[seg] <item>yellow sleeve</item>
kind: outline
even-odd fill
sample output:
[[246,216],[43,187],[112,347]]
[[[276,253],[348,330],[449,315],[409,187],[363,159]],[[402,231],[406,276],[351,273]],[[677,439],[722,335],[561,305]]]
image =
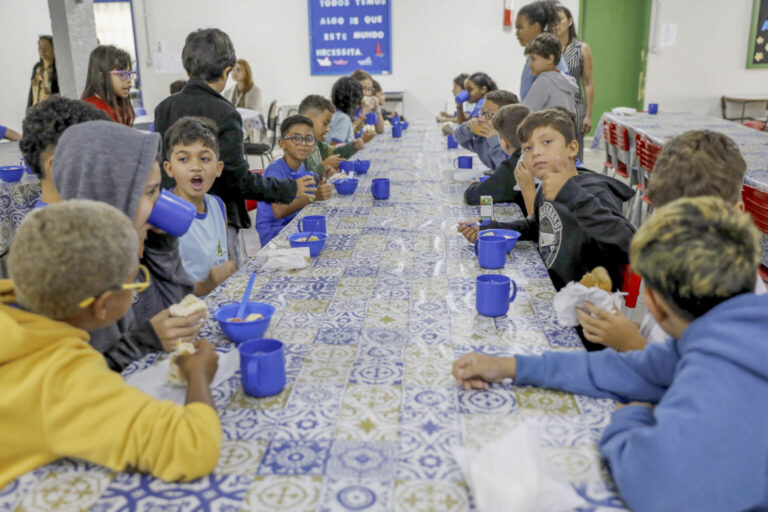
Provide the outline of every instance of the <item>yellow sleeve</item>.
[[47,374],[42,401],[43,423],[50,449],[59,456],[76,457],[105,466],[116,471],[135,470],[146,472],[166,481],[187,481],[209,474],[217,464],[222,438],[221,425],[216,411],[201,402],[183,406],[167,401],[158,401],[125,383],[121,375],[109,370],[102,355],[84,343],[77,349],[68,349]]

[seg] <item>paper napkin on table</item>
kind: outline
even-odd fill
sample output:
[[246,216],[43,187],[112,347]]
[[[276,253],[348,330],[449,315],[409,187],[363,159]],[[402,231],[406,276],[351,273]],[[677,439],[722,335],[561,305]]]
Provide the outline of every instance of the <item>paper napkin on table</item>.
[[308,247],[296,247],[298,248],[269,249],[262,254],[267,258],[266,263],[262,266],[261,270],[266,271],[282,271],[306,268],[311,264],[310,252]]
[[596,287],[587,287],[577,282],[571,282],[554,295],[554,307],[557,315],[558,323],[564,326],[578,326],[579,322],[576,310],[577,307],[583,307],[584,302],[589,302],[599,308],[609,311],[619,308],[624,293],[620,292],[610,293]]
[[549,464],[541,453],[536,428],[529,424],[520,424],[500,438],[484,445],[477,451],[459,447],[453,449],[455,459],[463,472],[475,498],[477,509],[486,512],[560,512],[571,511],[587,504],[575,491],[569,482],[553,468]]

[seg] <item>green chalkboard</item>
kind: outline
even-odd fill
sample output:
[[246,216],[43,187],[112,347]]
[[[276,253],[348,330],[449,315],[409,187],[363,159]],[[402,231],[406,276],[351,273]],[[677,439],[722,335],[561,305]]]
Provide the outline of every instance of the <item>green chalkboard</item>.
[[768,68],[768,0],[754,0],[750,30],[750,38],[747,49],[747,68]]

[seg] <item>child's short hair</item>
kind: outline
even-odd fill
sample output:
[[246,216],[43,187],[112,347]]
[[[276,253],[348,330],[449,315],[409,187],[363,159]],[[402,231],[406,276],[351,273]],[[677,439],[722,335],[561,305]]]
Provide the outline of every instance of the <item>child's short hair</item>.
[[382,92],[382,88],[380,84],[377,80],[372,80],[373,85],[373,89],[374,93],[377,93]]
[[22,135],[19,146],[27,164],[30,168],[39,178],[43,177],[41,155],[44,151],[54,149],[60,137],[68,127],[88,121],[99,120],[112,121],[107,113],[86,102],[57,96],[40,103],[30,109],[23,121],[22,128]]
[[754,290],[757,269],[760,261],[760,236],[747,214],[740,213],[719,197],[703,196],[696,198],[680,198],[658,209],[638,230],[631,243],[630,256],[632,267],[645,281],[647,287],[658,292],[675,311],[690,321],[697,318],[722,302],[736,295]]
[[502,107],[497,111],[492,120],[492,124],[494,128],[504,140],[514,147],[519,148],[521,144],[517,134],[518,127],[523,120],[529,115],[530,111],[527,107],[521,104],[510,104]]
[[236,54],[232,43],[227,33],[215,28],[199,29],[190,33],[187,37],[182,52],[182,59],[185,70],[189,73],[190,77],[210,81],[217,80],[228,66],[234,68],[236,61]]
[[288,117],[281,123],[280,130],[280,134],[286,134],[290,129],[292,127],[296,125],[303,124],[311,128],[314,128],[314,124],[310,118],[304,115],[296,114]]
[[188,82],[185,80],[176,80],[170,84],[170,94],[174,94],[181,91],[185,86]]
[[453,79],[453,83],[462,89],[464,89],[464,83],[469,76],[469,75],[465,73],[462,73],[458,75]]
[[373,79],[371,75],[367,72],[363,70],[359,69],[351,73],[349,77],[353,78],[358,81],[362,81],[368,79],[373,81]]
[[684,133],[672,139],[665,144],[651,174],[647,189],[647,196],[654,206],[662,206],[680,197],[692,197],[709,195],[720,197],[733,205],[741,199],[741,190],[746,168],[746,164],[735,142],[726,135],[707,130],[692,130]]
[[475,72],[467,78],[469,80],[479,87],[486,87],[488,92],[498,89],[496,84],[489,75],[483,72]]
[[485,99],[494,103],[500,107],[507,105],[519,103],[519,99],[517,95],[509,91],[499,89],[488,92],[485,96]]
[[558,65],[560,61],[561,55],[562,47],[557,37],[549,33],[542,33],[531,41],[526,47],[524,54],[527,56],[531,54],[546,58],[552,56],[554,65]]
[[320,95],[309,95],[301,101],[298,110],[299,114],[306,115],[309,111],[314,110],[321,113],[326,111],[335,112],[335,106],[328,99]]
[[336,109],[351,116],[353,115],[354,111],[360,104],[363,98],[363,94],[362,87],[359,81],[350,77],[341,77],[335,83],[332,88],[331,95],[331,99]]
[[65,319],[77,313],[80,302],[123,284],[138,263],[138,237],[132,222],[123,212],[106,203],[88,200],[69,200],[35,210],[28,215],[16,234],[11,247],[8,261],[10,277],[14,283],[18,304],[51,319]]
[[201,117],[185,116],[173,123],[165,133],[163,146],[165,151],[165,160],[170,161],[174,146],[183,145],[187,146],[199,141],[203,146],[212,150],[218,159],[219,154],[218,133],[218,128],[214,121],[206,117]]
[[570,115],[568,113],[558,109],[550,108],[530,113],[521,123],[518,128],[517,134],[521,143],[528,141],[534,131],[539,128],[544,127],[549,127],[562,134],[565,139],[565,143],[568,144],[575,139],[575,127]]

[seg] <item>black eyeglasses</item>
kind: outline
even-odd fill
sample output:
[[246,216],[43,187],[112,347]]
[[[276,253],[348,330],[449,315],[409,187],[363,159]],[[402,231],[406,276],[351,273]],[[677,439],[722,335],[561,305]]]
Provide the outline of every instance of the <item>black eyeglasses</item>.
[[315,141],[315,137],[311,135],[304,137],[299,136],[301,135],[296,135],[288,137],[281,137],[281,139],[286,140],[292,141],[294,144],[299,145],[303,143],[308,146],[314,145]]

